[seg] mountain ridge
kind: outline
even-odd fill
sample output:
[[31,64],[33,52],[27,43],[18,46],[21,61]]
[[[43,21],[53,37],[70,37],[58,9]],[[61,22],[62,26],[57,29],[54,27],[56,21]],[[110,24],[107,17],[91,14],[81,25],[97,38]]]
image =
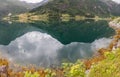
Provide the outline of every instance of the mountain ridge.
[[37,5],[32,3],[27,3],[23,1],[15,0],[0,0],[0,17],[2,17],[8,15],[10,13],[16,14],[23,13],[29,11],[34,8],[38,6]]
[[72,0],[50,0],[48,3],[38,7],[30,11],[31,12],[36,12],[36,14],[41,14],[50,13],[50,15],[53,14],[51,15],[58,16],[59,14],[66,13],[67,13],[73,16],[76,15],[82,15],[86,16],[87,15],[94,16],[98,15],[96,16],[105,16],[103,17],[114,15],[120,15],[120,12],[118,10],[120,6],[120,5],[116,3],[111,0],[107,1],[109,0],[91,0],[93,1],[87,0],[74,0],[76,1]]

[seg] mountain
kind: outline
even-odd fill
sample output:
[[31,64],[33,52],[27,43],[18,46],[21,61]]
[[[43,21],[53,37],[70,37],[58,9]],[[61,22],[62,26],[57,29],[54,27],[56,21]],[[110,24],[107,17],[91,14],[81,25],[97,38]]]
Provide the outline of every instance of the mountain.
[[25,12],[31,10],[29,9],[33,9],[35,6],[35,4],[31,4],[19,1],[20,0],[0,0],[0,17],[3,16],[7,15],[9,13],[13,13],[13,14]]
[[[119,8],[120,10],[120,7],[117,5],[119,4],[117,4],[111,0],[49,0],[49,2],[48,3],[34,9],[29,12],[34,12],[38,14],[50,13],[48,14],[56,16],[63,14],[67,14],[66,13],[73,16],[77,15],[92,16],[98,15],[99,16],[104,16],[104,17],[112,15],[118,15],[120,14],[118,10]],[[113,11],[114,10],[116,11]]]
[[103,2],[109,7],[111,14],[115,15],[116,16],[120,16],[120,4],[116,3],[111,0],[100,0]]
[[49,0],[44,0],[39,3],[34,4],[36,5],[36,8],[41,6],[49,2]]
[[120,4],[116,5],[114,3],[113,7],[115,7],[111,9],[114,10],[112,12],[114,15],[119,16],[120,16]]

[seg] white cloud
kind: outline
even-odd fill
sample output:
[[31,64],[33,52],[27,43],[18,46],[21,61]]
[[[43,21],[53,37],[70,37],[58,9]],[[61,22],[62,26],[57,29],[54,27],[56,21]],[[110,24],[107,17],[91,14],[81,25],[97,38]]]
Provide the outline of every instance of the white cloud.
[[5,57],[9,58],[11,60],[17,62],[15,63],[26,64],[35,64],[44,66],[48,66],[52,64],[58,64],[64,59],[71,60],[69,61],[74,61],[80,58],[84,58],[92,56],[92,55],[97,49],[102,48],[108,46],[111,41],[111,39],[103,38],[96,40],[92,43],[88,43],[74,42],[70,44],[66,45],[61,44],[60,42],[51,36],[45,33],[38,32],[36,31],[32,31],[34,32],[29,32],[22,36],[17,38],[8,45],[6,46],[0,45],[0,53]]
[[120,3],[120,0],[112,0],[118,3]]
[[24,1],[28,3],[38,3],[44,0],[21,0],[19,1]]
[[24,35],[11,42],[8,46],[0,46],[0,50],[4,51],[2,53],[4,54],[11,59],[11,60],[21,62],[19,63],[30,64],[37,64],[41,65],[48,66],[53,63],[54,65],[55,63],[53,62],[56,62],[57,57],[57,53],[58,49],[62,48],[63,45],[60,42],[53,38],[49,35],[45,33],[36,32],[35,30],[35,32],[31,32],[27,33]]

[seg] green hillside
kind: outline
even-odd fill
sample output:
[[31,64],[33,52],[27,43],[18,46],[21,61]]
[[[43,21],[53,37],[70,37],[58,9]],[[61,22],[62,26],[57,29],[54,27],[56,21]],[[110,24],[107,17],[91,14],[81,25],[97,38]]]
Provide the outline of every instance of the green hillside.
[[111,14],[109,6],[108,7],[106,3],[99,0],[51,0],[53,1],[49,1],[46,5],[45,3],[44,5],[39,7],[32,10],[31,12],[36,12],[38,14],[42,14],[49,13],[51,17],[52,16],[58,16],[65,13],[69,14],[73,16],[77,15],[88,16],[92,17],[96,15],[101,16],[105,16],[103,17],[110,16]]

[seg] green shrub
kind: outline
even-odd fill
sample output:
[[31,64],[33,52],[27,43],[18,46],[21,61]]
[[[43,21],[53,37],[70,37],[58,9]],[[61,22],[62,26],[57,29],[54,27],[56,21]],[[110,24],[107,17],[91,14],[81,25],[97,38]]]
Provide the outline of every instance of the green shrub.
[[64,73],[65,71],[65,77],[85,77],[85,67],[83,63],[79,61],[77,61],[77,62],[73,64],[74,63],[63,63]]
[[106,59],[92,66],[92,68],[90,70],[89,77],[120,77],[120,49],[118,49],[114,51],[116,53],[111,52],[107,52],[104,54],[106,58]]
[[40,77],[38,73],[39,72],[34,72],[33,75],[30,71],[26,71],[25,74],[25,76],[23,77]]

